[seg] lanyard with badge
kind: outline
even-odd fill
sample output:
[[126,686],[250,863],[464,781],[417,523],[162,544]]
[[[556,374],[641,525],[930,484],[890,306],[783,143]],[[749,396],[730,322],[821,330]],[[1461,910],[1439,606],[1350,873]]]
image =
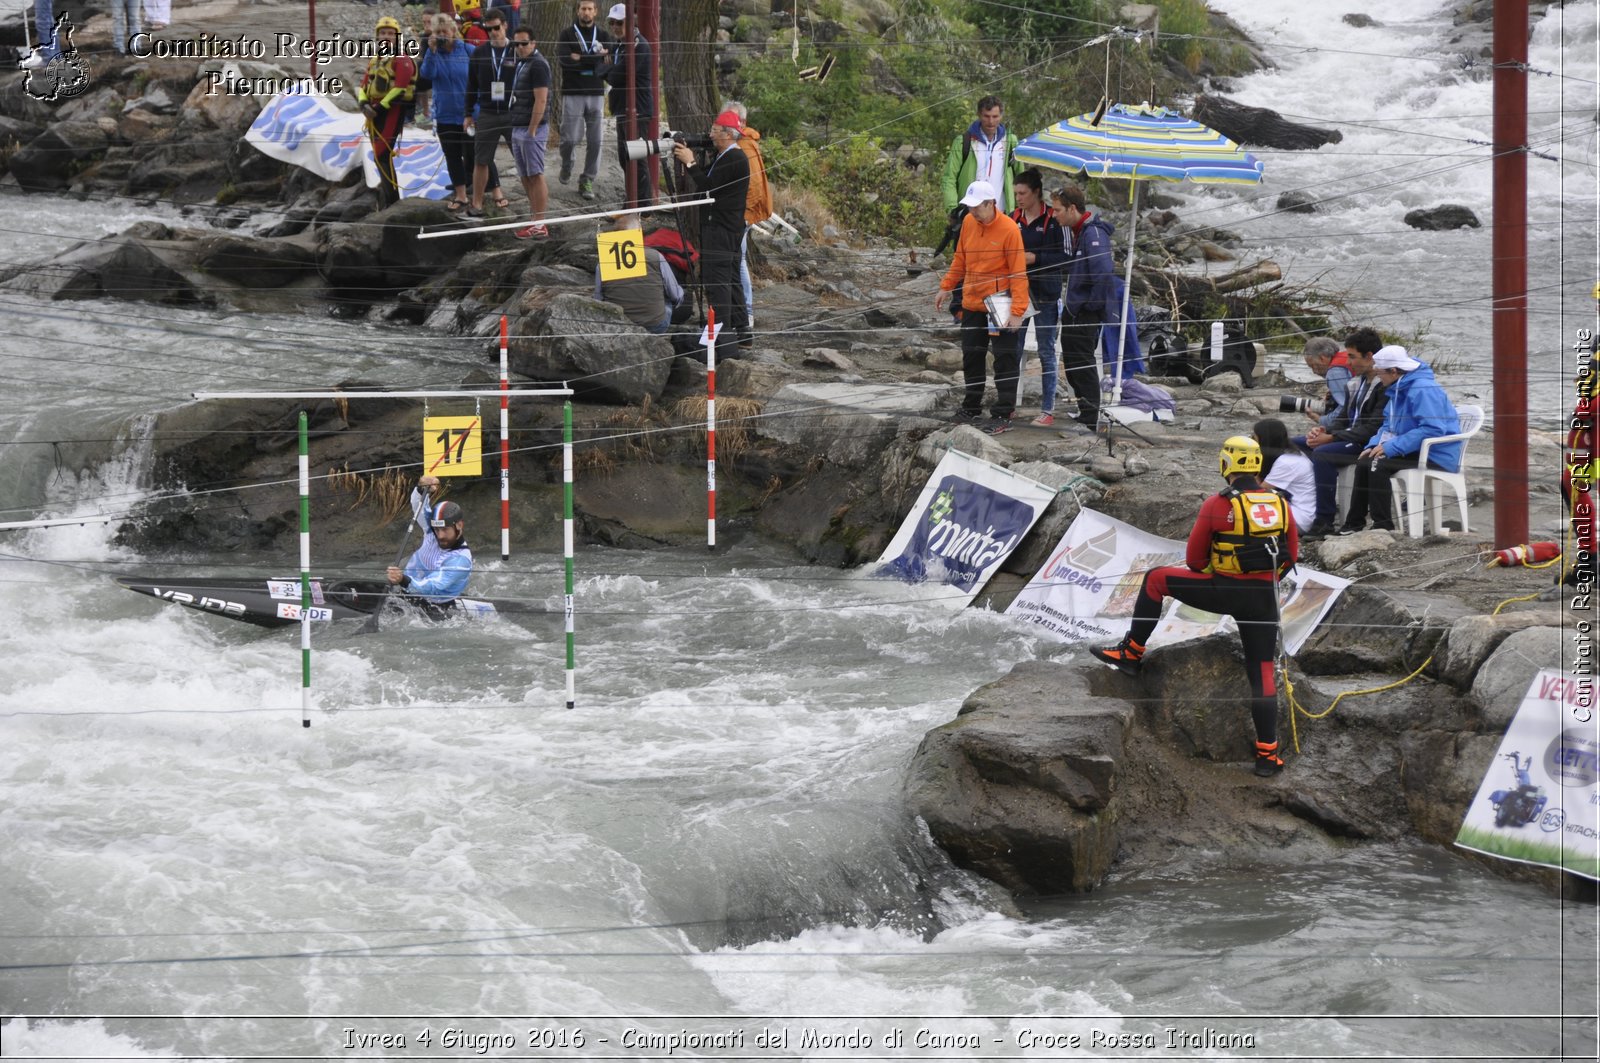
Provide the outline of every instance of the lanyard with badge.
[[[573,28],[578,43],[585,54],[596,54],[604,50],[599,46],[598,38],[599,30],[598,26],[593,27],[591,40],[584,40],[579,24],[574,23]],[[596,71],[592,68],[579,71],[583,76],[596,76]]]
[[501,70],[509,48],[503,49],[496,55],[492,45],[489,50],[494,72],[490,88],[490,98],[495,103],[505,103],[507,99],[507,89],[505,81],[501,78]]

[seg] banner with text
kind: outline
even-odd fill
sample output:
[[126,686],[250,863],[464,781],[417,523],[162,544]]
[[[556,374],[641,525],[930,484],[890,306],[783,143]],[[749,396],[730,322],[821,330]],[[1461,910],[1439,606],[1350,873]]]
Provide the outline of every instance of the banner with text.
[[1567,675],[1556,669],[1544,669],[1535,676],[1501,742],[1457,835],[1457,846],[1510,860],[1561,869],[1600,881],[1600,735],[1595,716],[1596,681]]
[[[342,180],[355,166],[362,166],[367,187],[377,187],[378,175],[362,115],[341,110],[326,95],[305,91],[280,93],[265,105],[244,138],[269,157],[304,168],[331,181]],[[439,142],[433,131],[411,128],[404,130],[394,157],[401,197],[444,198],[449,194],[448,176]]]
[[967,605],[1035,523],[1057,493],[1053,488],[952,449],[946,453],[878,563],[877,573],[916,583],[932,580],[957,588],[964,593],[949,600],[955,605]]
[[[1186,543],[1157,536],[1095,511],[1084,508],[1070,526],[1053,553],[1006,612],[1041,627],[1063,642],[1116,641],[1126,632],[1144,576],[1151,568],[1184,564]],[[1292,571],[1281,583],[1283,644],[1288,655],[1297,653],[1349,581],[1301,566]],[[1148,645],[1166,645],[1237,629],[1232,619],[1169,600]]]

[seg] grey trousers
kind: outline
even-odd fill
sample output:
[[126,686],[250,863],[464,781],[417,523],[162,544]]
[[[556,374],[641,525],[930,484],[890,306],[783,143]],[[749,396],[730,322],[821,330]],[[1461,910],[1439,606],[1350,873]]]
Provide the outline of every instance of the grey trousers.
[[597,176],[603,139],[604,98],[600,95],[564,96],[560,104],[560,150],[563,173],[572,167],[575,148],[580,139],[585,140],[585,158],[581,176],[592,180]]

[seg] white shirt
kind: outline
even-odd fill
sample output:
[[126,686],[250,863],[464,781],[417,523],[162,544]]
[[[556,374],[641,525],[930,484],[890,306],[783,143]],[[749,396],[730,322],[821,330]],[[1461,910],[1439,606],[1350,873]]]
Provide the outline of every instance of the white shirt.
[[1289,451],[1278,455],[1264,483],[1281,490],[1290,496],[1291,513],[1299,530],[1303,532],[1310,528],[1315,519],[1316,503],[1316,487],[1312,461],[1305,455],[1297,451]]

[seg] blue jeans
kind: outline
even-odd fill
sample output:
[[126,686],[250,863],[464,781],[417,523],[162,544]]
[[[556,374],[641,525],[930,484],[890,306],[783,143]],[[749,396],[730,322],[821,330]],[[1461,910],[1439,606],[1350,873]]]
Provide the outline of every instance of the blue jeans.
[[126,54],[128,41],[142,32],[142,7],[141,0],[111,0],[112,28],[112,41],[114,49],[119,53]]
[[35,14],[36,44],[46,59],[51,59],[60,53],[60,45],[54,38],[53,0],[35,0]]
[[[1053,413],[1057,381],[1057,353],[1056,348],[1060,309],[1057,300],[1047,302],[1041,301],[1033,304],[1038,311],[1033,320],[1041,371],[1042,396],[1041,401],[1041,413]],[[1026,329],[1018,330],[1018,349],[1019,363],[1025,362],[1024,346]]]

